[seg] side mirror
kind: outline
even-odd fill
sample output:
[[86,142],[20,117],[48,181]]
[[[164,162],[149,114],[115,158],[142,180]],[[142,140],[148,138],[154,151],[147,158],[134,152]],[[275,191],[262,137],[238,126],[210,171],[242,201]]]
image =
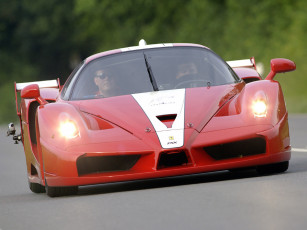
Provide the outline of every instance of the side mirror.
[[25,87],[21,90],[21,98],[27,99],[31,99],[35,98],[40,97],[40,93],[39,86],[36,84],[33,84],[29,85]]
[[41,97],[39,87],[37,84],[32,84],[25,87],[21,90],[21,98],[28,99],[35,99],[40,103],[38,104],[42,105],[49,103],[44,99]]
[[265,80],[273,80],[274,76],[275,78],[276,73],[282,73],[286,72],[293,71],[296,69],[296,65],[293,61],[286,59],[280,58],[276,58],[278,59],[272,59],[271,62],[271,70],[267,77],[266,76]]

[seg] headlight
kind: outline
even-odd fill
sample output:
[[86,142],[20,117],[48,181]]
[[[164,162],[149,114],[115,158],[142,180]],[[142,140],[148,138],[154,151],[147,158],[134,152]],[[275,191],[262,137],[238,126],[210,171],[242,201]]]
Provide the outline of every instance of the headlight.
[[68,120],[61,123],[60,126],[59,130],[62,136],[69,139],[77,137],[79,135],[79,131],[78,128],[75,123],[71,120]]
[[254,101],[252,106],[253,114],[254,112],[254,117],[266,117],[267,111],[267,104],[265,100],[263,99],[258,99]]

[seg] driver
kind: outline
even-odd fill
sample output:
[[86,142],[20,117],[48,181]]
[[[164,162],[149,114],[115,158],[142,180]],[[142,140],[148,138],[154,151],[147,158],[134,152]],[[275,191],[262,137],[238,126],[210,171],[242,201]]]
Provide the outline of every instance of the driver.
[[116,84],[114,78],[110,73],[109,71],[105,70],[97,70],[95,73],[94,82],[97,87],[98,87],[98,91],[96,92],[96,96],[103,97],[107,97],[116,96]]
[[197,68],[195,64],[196,63],[191,62],[189,63],[185,63],[178,66],[178,68],[176,76],[176,80],[182,80],[181,78],[185,76],[186,76],[190,75],[188,76],[194,75],[198,73]]

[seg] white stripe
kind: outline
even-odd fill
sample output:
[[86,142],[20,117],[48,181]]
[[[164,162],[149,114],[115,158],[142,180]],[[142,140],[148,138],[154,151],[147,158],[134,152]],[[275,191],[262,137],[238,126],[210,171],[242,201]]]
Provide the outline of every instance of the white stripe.
[[[162,147],[167,149],[179,147],[183,146],[184,142],[184,125],[185,89],[176,89],[178,90],[160,91],[146,93],[134,94],[132,95],[141,107],[151,122],[157,134],[160,141]],[[177,115],[172,127],[168,128],[165,124],[158,119],[157,116],[165,115],[169,115],[171,114],[175,114]]]
[[150,45],[138,46],[129,47],[125,48],[121,48],[122,53],[123,52],[135,50],[146,49],[156,48],[167,47],[171,47],[174,45],[170,43],[165,43],[163,44],[154,44]]
[[57,88],[58,86],[58,81],[56,80],[47,80],[45,81],[37,81],[33,82],[19,83],[16,84],[16,90],[19,91],[23,89],[25,87],[32,84],[36,84],[40,87],[38,88],[46,88],[53,87]]
[[307,152],[307,149],[301,148],[292,148],[292,151],[299,152]]

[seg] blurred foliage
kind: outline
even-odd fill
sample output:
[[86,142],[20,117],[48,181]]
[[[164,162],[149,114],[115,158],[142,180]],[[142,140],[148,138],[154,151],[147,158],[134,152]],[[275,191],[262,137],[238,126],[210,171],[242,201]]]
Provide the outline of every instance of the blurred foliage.
[[149,43],[161,43],[180,42],[199,43],[209,47],[227,60],[242,59],[255,56],[257,62],[263,62],[265,69],[264,77],[270,70],[270,59],[280,57],[292,59],[297,65],[297,71],[276,77],[283,87],[289,111],[294,112],[307,112],[307,93],[305,89],[307,81],[305,75],[307,67],[304,63],[306,54],[305,43],[307,39],[307,0],[258,0],[254,1],[238,0],[98,0],[35,0],[0,0],[0,75],[1,79],[0,92],[1,101],[0,122],[8,121],[15,110],[13,81],[21,82],[60,78],[63,84],[71,71],[81,60],[94,53],[116,48],[136,45],[142,37]]

